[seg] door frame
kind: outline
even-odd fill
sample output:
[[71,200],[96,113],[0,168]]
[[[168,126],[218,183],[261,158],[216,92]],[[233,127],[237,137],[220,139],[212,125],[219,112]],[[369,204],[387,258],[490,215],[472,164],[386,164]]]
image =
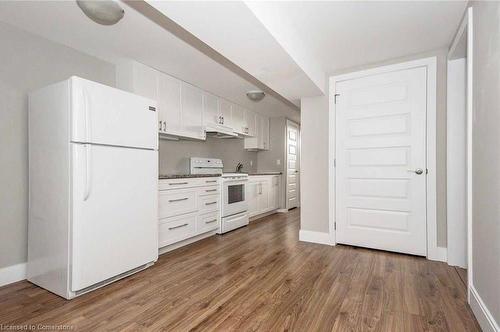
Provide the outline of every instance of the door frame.
[[288,161],[289,163],[288,156],[288,126],[290,122],[297,127],[297,150],[298,174],[297,172],[299,178],[297,182],[298,192],[297,203],[297,207],[300,208],[300,192],[301,188],[300,184],[301,176],[300,178],[301,162],[301,141],[300,124],[287,118],[286,117],[285,126],[285,138],[284,142],[285,152],[285,165],[284,169],[285,181],[284,180],[285,186],[285,210],[290,209],[289,205],[288,194]]
[[335,165],[336,153],[336,108],[335,103],[336,85],[340,82],[374,75],[415,68],[425,67],[427,71],[427,99],[426,122],[426,168],[429,170],[426,178],[426,211],[427,253],[426,257],[431,260],[446,261],[447,252],[445,248],[437,246],[437,234],[436,173],[437,169],[436,150],[436,113],[437,71],[437,57],[433,56],[416,60],[383,66],[330,77],[329,81],[330,85],[329,94],[329,152],[329,226],[330,244],[336,245],[335,223],[336,215],[336,169]]
[[[472,228],[472,170],[473,164],[472,153],[473,109],[473,18],[473,7],[468,7],[465,13],[454,37],[448,52],[448,61],[450,61],[460,44],[462,38],[467,38],[466,53],[466,103],[465,107],[466,115],[467,130],[466,137],[466,161],[467,165],[466,178],[466,201],[467,211],[466,215],[467,245],[467,276],[468,302],[471,303],[471,290],[474,289],[473,282]],[[448,241],[460,241],[460,239],[456,239],[448,235]]]

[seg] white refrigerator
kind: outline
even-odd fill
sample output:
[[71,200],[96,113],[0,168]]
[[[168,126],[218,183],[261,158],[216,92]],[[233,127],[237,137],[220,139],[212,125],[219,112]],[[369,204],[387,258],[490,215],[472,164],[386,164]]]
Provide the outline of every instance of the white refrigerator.
[[158,259],[157,233],[158,229],[157,208],[158,154],[157,113],[154,101],[113,88],[77,77],[72,77],[67,80],[41,89],[30,94],[29,99],[29,208],[27,277],[29,281],[65,298],[69,299],[110,283],[152,265]]

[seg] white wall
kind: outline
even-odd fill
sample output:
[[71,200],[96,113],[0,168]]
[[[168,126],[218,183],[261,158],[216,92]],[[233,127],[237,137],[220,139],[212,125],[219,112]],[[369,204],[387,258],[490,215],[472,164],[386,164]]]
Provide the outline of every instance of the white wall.
[[0,176],[0,268],[25,262],[27,258],[27,227],[28,169],[27,140],[28,136],[27,119],[28,110],[27,97],[29,91],[67,78],[72,75],[76,75],[114,86],[114,66],[66,47],[24,32],[0,22]]
[[472,266],[473,284],[484,304],[498,324],[500,320],[500,148],[500,132],[499,128],[500,120],[500,2],[472,1],[474,26],[473,57],[473,143],[472,192],[473,198],[472,219],[472,245],[473,261]]
[[447,215],[448,255],[447,253],[448,264],[455,266],[466,267],[467,261],[467,205],[466,184],[467,170],[467,140],[466,136],[467,132],[466,107],[466,59],[462,58],[449,61],[448,66],[447,126]]
[[328,136],[329,130],[328,125],[329,121],[328,96],[301,98],[301,152],[300,187],[301,191],[300,195],[301,203],[301,230],[328,233],[329,229],[328,164],[329,147]]
[[[328,231],[328,205],[328,200],[323,198],[317,199],[316,188],[323,194],[326,190],[328,174],[328,165],[327,161],[328,151],[328,96],[302,98],[301,112],[302,156],[301,162],[303,166],[301,174],[302,195],[304,199],[301,204],[302,212],[301,229],[324,232]],[[437,56],[437,117],[436,121],[437,131],[437,226],[437,246],[446,246],[446,235],[447,231],[446,220],[446,92],[447,50],[444,49],[403,57],[365,66],[342,70],[334,75],[341,74],[392,64],[433,56]],[[314,193],[309,201],[306,193]]]

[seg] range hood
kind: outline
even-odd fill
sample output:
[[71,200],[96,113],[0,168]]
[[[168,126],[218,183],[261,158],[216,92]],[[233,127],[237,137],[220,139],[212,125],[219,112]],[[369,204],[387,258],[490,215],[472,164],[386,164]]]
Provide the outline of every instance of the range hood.
[[219,138],[238,138],[238,134],[233,131],[232,128],[227,127],[222,125],[206,125],[205,129],[207,136],[209,136]]

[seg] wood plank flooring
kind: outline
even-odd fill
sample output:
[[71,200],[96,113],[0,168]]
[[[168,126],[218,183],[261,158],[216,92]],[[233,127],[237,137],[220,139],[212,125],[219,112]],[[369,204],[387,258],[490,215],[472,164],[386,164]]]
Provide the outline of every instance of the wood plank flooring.
[[0,288],[0,322],[3,328],[28,324],[47,329],[64,327],[79,331],[143,331],[360,331],[480,331],[479,327],[467,304],[465,287],[457,272],[446,264],[428,261],[423,258],[339,245],[335,247],[298,242],[299,209],[285,214],[276,214],[254,222],[249,226],[221,236],[215,236],[161,256],[153,267],[103,288],[70,301],[65,300],[25,281]]

